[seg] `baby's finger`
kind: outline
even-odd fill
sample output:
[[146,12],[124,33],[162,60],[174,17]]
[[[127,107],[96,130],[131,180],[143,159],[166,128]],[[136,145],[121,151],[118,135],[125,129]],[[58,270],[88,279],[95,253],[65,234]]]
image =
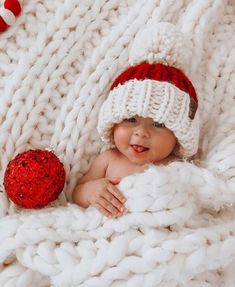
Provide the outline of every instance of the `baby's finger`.
[[118,215],[119,211],[116,207],[111,204],[113,203],[111,203],[104,198],[103,197],[99,199],[99,204],[110,213],[112,213],[110,214],[114,216]]
[[107,187],[108,191],[111,192],[123,205],[126,201],[126,198],[124,196],[120,191],[118,188],[111,184],[108,184]]
[[116,177],[112,178],[108,178],[108,181],[112,183],[114,185],[118,184],[121,180],[121,177]]
[[111,213],[98,203],[94,203],[96,204],[92,205],[104,215],[107,217],[111,217],[113,215]]
[[122,203],[110,192],[108,192],[110,191],[106,192],[102,195],[103,197],[104,198],[115,207],[119,210],[118,211],[122,213],[124,211],[124,207]]

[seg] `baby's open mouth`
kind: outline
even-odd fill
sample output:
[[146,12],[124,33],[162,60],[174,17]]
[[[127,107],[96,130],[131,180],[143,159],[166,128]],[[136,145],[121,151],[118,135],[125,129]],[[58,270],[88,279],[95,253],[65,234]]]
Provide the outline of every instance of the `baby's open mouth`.
[[141,153],[145,151],[149,150],[149,148],[139,145],[134,145],[136,144],[132,145],[131,146],[135,152],[140,153]]

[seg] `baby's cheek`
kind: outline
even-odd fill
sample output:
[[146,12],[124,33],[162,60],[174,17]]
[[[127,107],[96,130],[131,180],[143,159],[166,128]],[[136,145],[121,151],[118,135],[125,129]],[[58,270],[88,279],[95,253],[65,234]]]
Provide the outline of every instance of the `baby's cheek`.
[[113,137],[114,137],[114,141],[117,142],[122,142],[126,141],[126,140],[128,137],[129,133],[130,133],[128,129],[124,127],[117,126],[114,130]]

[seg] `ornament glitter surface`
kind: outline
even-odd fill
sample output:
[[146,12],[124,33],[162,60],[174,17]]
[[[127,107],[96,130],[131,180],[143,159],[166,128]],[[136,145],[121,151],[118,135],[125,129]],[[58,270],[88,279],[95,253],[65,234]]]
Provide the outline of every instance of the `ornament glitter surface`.
[[63,165],[56,156],[56,155],[49,151],[45,150],[29,150],[18,155],[8,163],[4,178],[4,186],[8,196],[14,203],[24,208],[40,208],[45,206],[57,198],[63,189],[65,181],[65,171]]

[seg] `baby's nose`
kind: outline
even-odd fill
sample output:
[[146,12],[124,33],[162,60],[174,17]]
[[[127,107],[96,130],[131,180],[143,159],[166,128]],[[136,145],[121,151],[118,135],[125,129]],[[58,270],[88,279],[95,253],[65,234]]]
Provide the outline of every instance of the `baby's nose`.
[[137,127],[136,128],[134,132],[135,135],[138,136],[143,137],[147,137],[149,136],[149,132],[147,128],[144,126],[141,125]]

